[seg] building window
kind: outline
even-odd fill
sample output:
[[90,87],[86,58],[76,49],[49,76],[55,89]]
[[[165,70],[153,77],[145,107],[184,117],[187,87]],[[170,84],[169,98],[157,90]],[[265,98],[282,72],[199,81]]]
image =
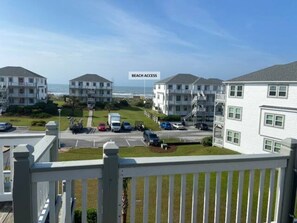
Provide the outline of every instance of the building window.
[[268,97],[283,98],[287,98],[287,96],[288,86],[284,85],[269,85],[268,88]]
[[188,90],[189,88],[189,86],[187,85],[185,85],[185,90]]
[[24,94],[24,89],[22,88],[19,89],[19,94]]
[[11,77],[9,77],[9,82],[13,82],[13,78]]
[[267,126],[275,127],[279,128],[283,128],[284,127],[284,123],[285,117],[284,115],[279,115],[275,114],[265,113],[265,117],[264,124]]
[[197,87],[197,90],[201,90],[201,86],[199,84]]
[[104,85],[104,83],[100,83],[100,87],[103,87]]
[[89,82],[86,82],[86,86],[89,86]]
[[83,83],[81,82],[79,82],[79,86],[83,86]]
[[9,88],[9,93],[12,94],[14,93],[14,89],[13,88]]
[[176,111],[180,111],[180,106],[176,106]]
[[273,140],[265,138],[264,139],[264,151],[266,151],[274,153],[279,153],[281,148],[281,143],[278,141]]
[[215,85],[213,87],[213,91],[217,91],[218,87],[219,86]]
[[207,91],[211,88],[210,87],[209,85],[205,85],[204,88],[205,91]]
[[75,86],[75,82],[72,82],[72,86]]
[[158,93],[157,98],[158,99],[160,99],[160,95]]
[[172,101],[172,95],[169,95],[169,101]]
[[230,119],[241,120],[242,114],[242,109],[241,107],[237,107],[229,106],[228,109],[228,118]]
[[181,101],[181,96],[179,95],[176,96],[176,101]]
[[19,101],[20,104],[24,104],[25,100],[24,98],[20,98]]
[[34,104],[34,99],[33,98],[29,98],[29,102],[30,104]]
[[230,89],[229,94],[230,97],[235,97],[242,98],[243,96],[243,85],[230,85]]
[[168,85],[168,89],[172,89],[172,85]]
[[93,86],[96,87],[96,82],[93,82]]
[[188,96],[184,96],[184,101],[188,101]]
[[181,90],[182,86],[181,85],[177,85],[177,90]]
[[110,93],[110,91],[108,89],[107,92],[108,96]]
[[72,94],[75,94],[75,90],[73,88],[72,90]]
[[107,83],[107,87],[110,87],[110,83]]
[[227,130],[227,136],[226,141],[233,144],[238,145],[240,145],[240,132],[233,131],[231,130]]
[[186,111],[187,111],[187,106],[183,106],[183,110]]
[[29,91],[30,94],[34,94],[34,89],[30,88]]
[[158,89],[160,89],[160,85],[158,85]]
[[4,78],[2,77],[0,77],[0,82],[4,82]]
[[29,78],[29,83],[33,83],[34,81],[34,79],[33,78]]

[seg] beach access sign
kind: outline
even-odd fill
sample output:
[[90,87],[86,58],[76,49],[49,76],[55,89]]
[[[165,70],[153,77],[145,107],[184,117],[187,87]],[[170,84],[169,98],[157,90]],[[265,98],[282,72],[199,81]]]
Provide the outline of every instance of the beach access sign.
[[129,72],[129,79],[132,80],[159,80],[160,78],[160,72],[157,72],[153,71],[155,72],[150,71],[144,72],[146,71],[136,71],[134,72]]

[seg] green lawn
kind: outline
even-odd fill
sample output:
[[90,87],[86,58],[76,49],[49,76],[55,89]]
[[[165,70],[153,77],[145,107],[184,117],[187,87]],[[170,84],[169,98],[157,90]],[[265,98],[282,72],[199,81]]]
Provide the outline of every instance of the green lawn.
[[[209,155],[218,155],[237,154],[230,150],[213,147],[204,147],[201,145],[185,145],[183,146],[178,146],[176,151],[168,153],[152,153],[147,147],[121,148],[119,153],[120,157],[146,157],[169,156],[178,156]],[[59,154],[59,161],[74,160],[97,159],[102,157],[102,148],[97,149],[73,149],[67,152]],[[138,201],[136,205],[136,222],[142,222],[142,205],[144,185],[144,181],[143,177],[138,177],[137,181],[136,200]],[[154,218],[155,214],[156,184],[156,177],[150,177],[149,222],[155,222]],[[168,176],[164,176],[162,179],[162,218],[161,222],[166,222],[167,217],[168,199]],[[186,178],[186,183],[187,187],[186,192],[186,213],[185,222],[190,222],[191,213],[192,179],[192,175],[188,174]],[[223,172],[222,174],[220,220],[222,223],[225,216],[226,193],[228,172]],[[197,222],[202,222],[204,183],[204,173],[199,175],[199,182],[198,199]],[[175,175],[174,204],[174,222],[178,222],[179,216],[179,195],[181,186],[180,185],[180,175]],[[213,222],[215,190],[215,183],[216,177],[215,173],[211,173],[210,179],[209,222]],[[97,180],[88,180],[88,207],[96,208],[96,202],[93,198],[97,196]],[[238,172],[234,172],[233,176],[232,203],[231,211],[232,221],[230,222],[234,222],[236,211],[236,198],[237,192]],[[245,214],[247,203],[246,203],[248,192],[248,182],[249,176],[248,172],[245,172],[244,177],[244,187],[243,194],[242,215],[241,222],[245,222]],[[259,171],[255,171],[254,196],[254,208],[252,214],[253,218],[251,222],[255,222],[256,214],[259,179]],[[77,209],[81,208],[81,184],[79,180],[76,183]],[[268,190],[264,192],[264,203],[262,213],[263,222],[266,217],[266,210],[268,194]],[[265,185],[269,185],[269,172],[266,170]]]
[[[28,116],[20,116],[22,117],[16,116],[0,116],[0,122],[4,122],[3,121],[12,123],[13,126],[28,126],[29,128],[29,130],[38,131],[44,131],[45,129],[45,127],[41,126],[31,126],[31,122],[34,121],[42,120],[46,121],[46,123],[50,121],[56,121],[58,124],[59,120],[59,116],[53,116],[49,118],[32,118]],[[67,118],[68,117],[61,116],[61,131],[64,130],[66,130],[68,127],[69,122]]]
[[[152,120],[146,117],[143,110],[137,107],[129,107],[118,110],[113,110],[109,112],[119,113],[121,116],[121,121],[126,121],[130,122],[130,123],[133,127],[136,121],[143,121],[145,126],[149,129],[156,130],[160,130],[160,129],[157,123],[156,123]],[[108,111],[104,109],[105,110],[100,109],[95,111],[93,119],[93,127],[95,127],[101,122],[106,123],[108,118]]]

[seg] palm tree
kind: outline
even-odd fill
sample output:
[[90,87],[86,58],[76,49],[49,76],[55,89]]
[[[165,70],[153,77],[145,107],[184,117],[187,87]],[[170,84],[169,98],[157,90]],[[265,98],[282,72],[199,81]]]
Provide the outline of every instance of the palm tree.
[[123,179],[123,183],[122,200],[122,223],[126,223],[127,221],[127,213],[129,204],[128,199],[128,185],[130,178],[125,178]]

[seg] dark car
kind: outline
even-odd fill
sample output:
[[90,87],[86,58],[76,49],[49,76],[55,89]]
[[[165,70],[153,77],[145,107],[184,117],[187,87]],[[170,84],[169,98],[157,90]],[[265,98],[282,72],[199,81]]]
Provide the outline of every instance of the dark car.
[[129,122],[122,122],[121,128],[123,129],[121,130],[127,131],[131,131],[132,129],[132,128]]
[[156,134],[149,130],[145,130],[143,133],[143,135],[144,141],[148,143],[148,145],[152,145],[157,146],[160,144],[160,140],[158,136]]
[[160,125],[161,128],[165,130],[172,130],[172,126],[170,122],[162,122]]
[[195,126],[197,129],[202,130],[208,130],[209,129],[207,124],[203,123],[196,123]]
[[6,131],[12,128],[12,124],[8,122],[0,122],[0,131]]

